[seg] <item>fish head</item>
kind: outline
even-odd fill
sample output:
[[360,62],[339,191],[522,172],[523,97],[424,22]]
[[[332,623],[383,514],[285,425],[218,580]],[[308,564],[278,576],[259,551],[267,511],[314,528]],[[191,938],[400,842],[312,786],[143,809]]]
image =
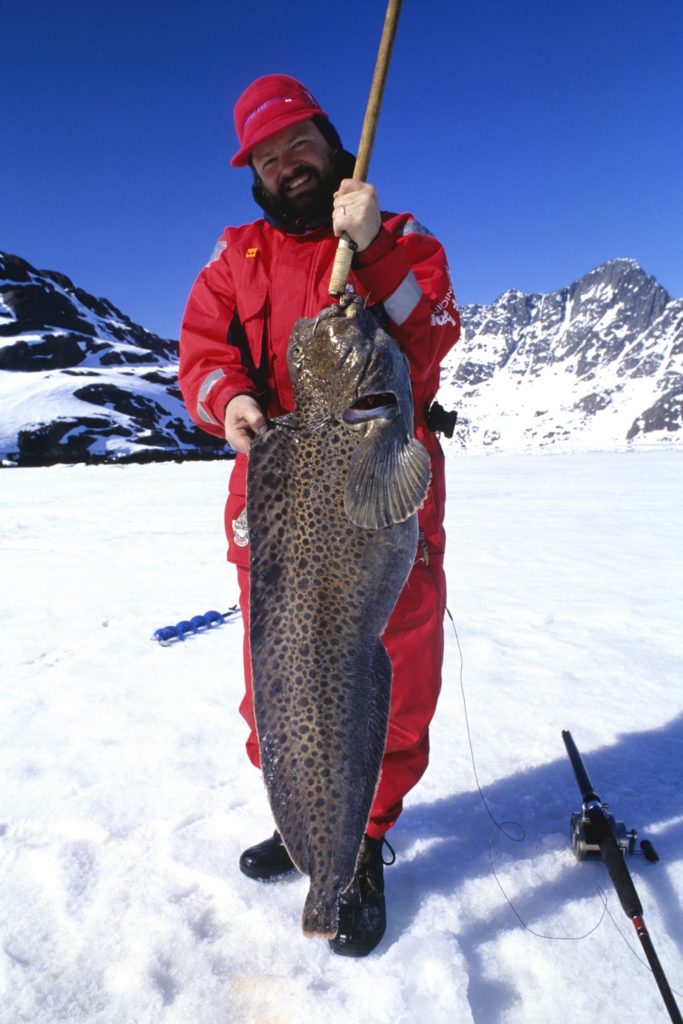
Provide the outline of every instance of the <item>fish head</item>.
[[413,408],[407,360],[394,340],[388,335],[371,309],[357,296],[350,296],[338,304],[324,308],[316,318],[297,320],[288,347],[288,362],[298,416],[306,421],[317,422],[333,420],[358,431],[374,421],[390,422],[400,419],[407,430],[411,430]]
[[288,351],[288,362],[296,406],[296,417],[299,424],[309,429],[321,431],[334,424],[356,434],[358,442],[349,463],[344,490],[344,508],[350,520],[357,526],[368,529],[380,529],[404,522],[413,516],[426,497],[431,475],[428,453],[413,435],[413,405],[408,362],[398,345],[384,329],[375,315],[358,296],[348,296],[339,304],[324,308],[316,318],[297,320],[291,336]]

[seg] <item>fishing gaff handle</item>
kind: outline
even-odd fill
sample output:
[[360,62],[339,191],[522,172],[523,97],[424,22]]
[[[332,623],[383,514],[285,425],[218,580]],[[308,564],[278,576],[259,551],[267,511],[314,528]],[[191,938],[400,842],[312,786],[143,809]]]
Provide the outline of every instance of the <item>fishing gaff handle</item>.
[[[377,57],[354,170],[354,179],[366,181],[384,89],[401,7],[402,0],[389,0]],[[327,293],[334,296],[341,296],[345,293],[354,253],[354,248],[347,235],[340,237]]]

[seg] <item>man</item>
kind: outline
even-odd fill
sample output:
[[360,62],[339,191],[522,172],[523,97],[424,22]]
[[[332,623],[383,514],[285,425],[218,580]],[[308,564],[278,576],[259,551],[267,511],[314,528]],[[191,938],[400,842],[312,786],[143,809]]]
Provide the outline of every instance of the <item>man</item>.
[[[375,187],[352,179],[354,158],[345,151],[328,117],[305,86],[286,75],[268,75],[253,82],[238,100],[233,113],[239,146],[231,165],[252,167],[252,192],[265,215],[253,223],[225,231],[190,294],[180,333],[180,381],[186,405],[196,423],[214,435],[224,436],[237,453],[225,512],[229,560],[236,563],[245,628],[244,660],[246,691],[240,710],[251,730],[246,749],[255,766],[260,766],[252,703],[248,641],[249,549],[245,491],[247,453],[252,438],[267,429],[267,420],[293,410],[293,400],[286,359],[288,339],[297,318],[314,316],[330,302],[328,287],[338,236],[345,232],[356,246],[349,286],[374,306],[409,359],[414,398],[416,435],[430,453],[433,484],[419,516],[420,540],[415,563],[383,637],[393,668],[390,722],[382,772],[352,886],[341,898],[338,936],[329,943],[337,954],[364,956],[378,944],[385,930],[382,847],[385,834],[401,813],[403,797],[422,775],[428,763],[428,729],[440,690],[445,596],[443,519],[445,496],[443,456],[436,434],[427,426],[429,408],[439,385],[439,363],[458,338],[459,321],[445,255],[439,242],[409,214],[381,213]],[[294,869],[277,832],[271,838],[243,852],[239,867],[251,878],[268,881]]]

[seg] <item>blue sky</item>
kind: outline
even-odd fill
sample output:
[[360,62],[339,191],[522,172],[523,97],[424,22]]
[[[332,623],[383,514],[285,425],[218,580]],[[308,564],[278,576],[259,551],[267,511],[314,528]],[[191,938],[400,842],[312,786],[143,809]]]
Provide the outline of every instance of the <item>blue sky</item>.
[[[176,337],[188,289],[225,225],[252,220],[258,213],[249,193],[249,171],[231,169],[233,102],[253,77],[277,70],[303,79],[330,114],[348,149],[357,145],[384,16],[384,0],[249,2],[222,0],[3,0],[0,12],[0,62],[3,116],[0,161],[0,249],[18,254],[40,268],[60,270],[88,291],[108,298],[135,320],[165,336]],[[377,186],[383,208],[413,211],[445,243],[460,303],[489,302],[509,287],[545,293],[568,284],[609,257],[633,257],[675,297],[683,296],[683,6],[680,0],[593,0],[587,2],[404,0],[369,177]]]

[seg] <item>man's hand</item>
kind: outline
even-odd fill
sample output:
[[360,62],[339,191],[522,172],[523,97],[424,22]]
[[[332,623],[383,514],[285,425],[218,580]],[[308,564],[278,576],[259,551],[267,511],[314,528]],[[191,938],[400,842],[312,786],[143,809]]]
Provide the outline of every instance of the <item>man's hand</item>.
[[344,231],[356,243],[357,251],[364,251],[377,236],[381,226],[381,217],[376,189],[372,185],[353,179],[343,179],[338,190],[334,195],[333,214],[333,232],[338,238]]
[[251,442],[255,436],[266,432],[268,428],[266,419],[257,401],[251,395],[241,394],[234,397],[226,406],[224,422],[226,439],[229,445],[237,452],[248,453]]

